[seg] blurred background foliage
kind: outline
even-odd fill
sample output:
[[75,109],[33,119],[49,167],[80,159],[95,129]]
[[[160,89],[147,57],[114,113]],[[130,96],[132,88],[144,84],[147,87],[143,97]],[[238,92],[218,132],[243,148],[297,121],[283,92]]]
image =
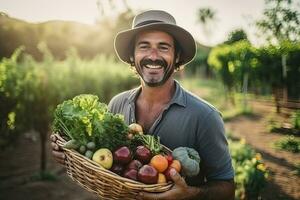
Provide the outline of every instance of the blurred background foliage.
[[113,43],[114,35],[119,31],[129,28],[134,14],[131,10],[120,13],[114,22],[108,17],[101,18],[101,21],[97,21],[96,26],[88,25],[76,22],[66,21],[50,21],[42,23],[38,23],[34,24],[10,17],[4,13],[0,13],[0,43],[1,45],[0,58],[5,57],[10,57],[15,50],[17,48],[22,45],[25,47],[25,52],[31,55],[38,60],[42,60],[43,56],[41,52],[38,49],[38,44],[42,42],[46,43],[50,51],[54,57],[61,60],[66,58],[68,49],[73,48],[77,49],[78,55],[83,58],[92,58],[100,53],[108,55],[114,54]]

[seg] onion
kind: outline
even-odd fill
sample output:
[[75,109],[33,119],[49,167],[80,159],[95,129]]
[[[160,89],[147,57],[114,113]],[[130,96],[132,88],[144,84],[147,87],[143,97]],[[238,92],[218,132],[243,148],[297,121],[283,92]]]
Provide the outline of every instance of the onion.
[[129,125],[129,132],[133,134],[143,134],[143,130],[142,126],[136,123],[133,123]]

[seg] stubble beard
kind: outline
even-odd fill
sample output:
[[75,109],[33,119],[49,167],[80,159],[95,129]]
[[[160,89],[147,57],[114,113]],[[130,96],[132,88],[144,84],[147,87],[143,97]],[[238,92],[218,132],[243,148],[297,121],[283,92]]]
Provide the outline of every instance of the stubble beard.
[[140,77],[144,80],[143,81],[147,86],[152,87],[156,87],[164,85],[171,76],[173,74],[174,70],[171,68],[170,67],[168,71],[165,70],[167,69],[164,69],[164,74],[161,80],[157,80],[154,78],[149,78],[151,79],[147,81],[143,75]]
[[164,65],[162,65],[164,73],[162,78],[159,80],[153,77],[150,77],[149,80],[146,80],[146,78],[143,73],[143,68],[145,68],[145,64],[142,63],[142,60],[139,64],[138,62],[138,67],[136,67],[136,70],[142,80],[146,86],[152,87],[156,87],[161,86],[167,82],[167,81],[171,76],[174,72],[175,67],[174,69],[173,63],[170,63],[168,66],[166,61],[162,61],[166,64]]

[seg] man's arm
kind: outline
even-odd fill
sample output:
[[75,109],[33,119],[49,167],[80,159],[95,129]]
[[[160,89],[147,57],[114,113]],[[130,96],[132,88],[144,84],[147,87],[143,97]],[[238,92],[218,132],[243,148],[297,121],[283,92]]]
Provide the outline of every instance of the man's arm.
[[[221,181],[217,180],[219,181],[212,181],[207,183],[203,186],[200,187],[202,188],[193,187],[192,190],[194,190],[195,197],[191,199],[195,199],[200,200],[200,199],[211,200],[233,200],[234,198],[235,190],[234,181],[232,180]],[[194,191],[190,192],[193,193],[193,192]]]
[[193,200],[191,199],[200,200],[234,200],[234,193],[235,189],[233,180],[227,181],[211,181],[200,187],[196,187],[188,186],[185,181],[175,170],[171,170],[171,176],[174,182],[174,185],[171,190],[161,193],[152,193],[140,192],[136,199],[145,200],[169,200],[173,199],[180,200]]

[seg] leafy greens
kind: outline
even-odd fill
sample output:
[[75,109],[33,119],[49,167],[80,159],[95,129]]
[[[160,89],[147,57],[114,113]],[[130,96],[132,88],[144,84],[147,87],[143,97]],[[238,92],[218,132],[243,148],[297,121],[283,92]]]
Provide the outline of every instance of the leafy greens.
[[113,114],[109,112],[106,104],[99,102],[99,98],[97,96],[89,94],[83,94],[75,97],[71,100],[67,100],[62,103],[58,105],[54,113],[54,117],[53,130],[68,137],[69,139],[73,139],[80,143],[80,144],[85,145],[89,142],[94,142],[99,147],[104,148],[108,148],[112,150],[120,146],[129,144],[126,138],[128,130],[127,126],[124,122],[123,116],[118,114]]

